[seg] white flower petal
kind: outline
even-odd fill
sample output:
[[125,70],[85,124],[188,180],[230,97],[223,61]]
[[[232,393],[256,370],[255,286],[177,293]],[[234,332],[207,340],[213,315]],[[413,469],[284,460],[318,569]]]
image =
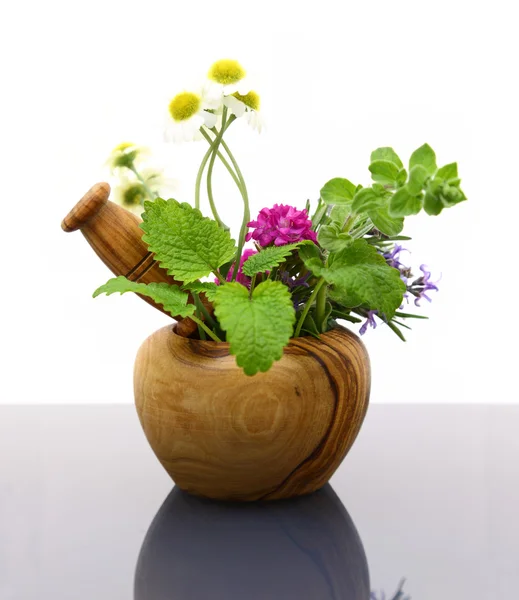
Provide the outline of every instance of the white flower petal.
[[246,110],[246,105],[242,102],[233,96],[226,96],[224,99],[224,105],[228,107],[231,112],[237,117],[241,117],[245,114]]
[[203,118],[205,126],[209,128],[209,129],[213,128],[216,124],[217,120],[217,115],[204,111],[203,112]]

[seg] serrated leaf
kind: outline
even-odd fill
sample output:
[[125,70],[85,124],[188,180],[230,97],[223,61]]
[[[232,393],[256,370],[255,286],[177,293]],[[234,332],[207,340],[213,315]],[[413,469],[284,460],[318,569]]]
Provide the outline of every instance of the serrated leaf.
[[404,224],[404,219],[401,217],[393,217],[389,215],[389,209],[388,204],[381,206],[376,209],[368,211],[368,215],[376,228],[384,234],[390,236],[396,236],[403,230]]
[[233,258],[235,251],[235,242],[230,237],[229,233],[218,226],[217,222],[203,216],[200,211],[185,203],[180,203],[172,199],[168,200],[158,199],[153,202],[145,202],[145,211],[142,216],[143,221],[140,225],[144,232],[143,238],[163,268],[180,281],[188,283],[208,275]]
[[292,335],[295,318],[295,312],[288,288],[280,282],[268,280],[259,284],[254,290],[250,298],[248,288],[238,283],[229,283],[219,286],[215,300],[215,313],[223,330],[227,331],[227,339],[230,344],[230,353],[236,356],[237,363],[247,375],[255,375],[258,371],[266,372],[274,362],[282,357],[284,348]]
[[364,240],[357,240],[349,247],[334,255],[334,259],[330,266],[322,270],[322,275],[327,281],[335,286],[335,295],[340,296],[341,292],[355,299],[359,299],[371,309],[376,310],[388,319],[392,317],[395,311],[401,304],[406,288],[398,270],[388,266],[382,255]]
[[182,289],[187,290],[193,293],[204,293],[210,302],[214,301],[215,294],[218,288],[218,284],[211,282],[193,282],[182,286]]
[[367,212],[372,209],[377,208],[383,204],[384,200],[379,189],[367,188],[362,188],[355,194],[352,205],[352,211],[358,214],[358,213]]
[[429,176],[429,173],[423,165],[416,165],[409,171],[409,179],[406,185],[407,190],[411,195],[415,196],[419,195],[422,191],[426,180]]
[[249,257],[244,263],[242,267],[243,274],[250,277],[258,273],[264,273],[273,269],[283,263],[293,250],[297,249],[299,244],[289,244],[282,246],[270,246],[263,249],[256,254]]
[[406,186],[396,191],[389,203],[389,216],[398,218],[399,217],[403,217],[419,213],[423,204],[423,195],[414,196],[410,194]]
[[322,247],[331,252],[336,252],[348,246],[353,240],[352,236],[345,232],[341,232],[341,227],[335,224],[323,226],[319,229],[318,237],[318,241],[321,246]]
[[424,167],[430,175],[433,175],[437,169],[435,152],[433,150],[428,144],[424,144],[413,152],[410,158],[409,167],[409,171],[416,165],[420,165]]
[[436,173],[435,177],[444,179],[448,181],[452,179],[458,179],[458,171],[457,164],[455,161],[454,163],[450,163],[438,169]]
[[394,150],[390,147],[382,147],[375,150],[371,153],[370,162],[372,163],[378,160],[381,160],[393,162],[400,170],[404,167],[402,162]]
[[356,186],[348,180],[344,178],[334,178],[326,183],[321,190],[321,199],[327,204],[331,204],[335,205],[340,204],[350,204],[356,191]]
[[396,182],[400,168],[394,163],[387,160],[376,160],[369,165],[369,169],[372,175],[372,179],[377,182],[384,184],[388,184],[392,185]]
[[165,283],[153,283],[145,284],[130,281],[123,276],[110,279],[93,293],[94,298],[103,293],[110,295],[117,292],[121,294],[128,292],[138,293],[150,298],[155,302],[162,305],[166,311],[173,316],[186,317],[192,315],[195,309],[194,305],[188,303],[188,294],[181,290],[178,286]]

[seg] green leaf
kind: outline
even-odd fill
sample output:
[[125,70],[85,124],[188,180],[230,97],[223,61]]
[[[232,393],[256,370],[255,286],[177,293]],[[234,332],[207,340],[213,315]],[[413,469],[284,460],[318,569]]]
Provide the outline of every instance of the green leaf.
[[379,160],[389,161],[395,164],[400,170],[404,167],[402,162],[394,150],[390,147],[382,147],[375,150],[371,153],[370,162],[372,163]]
[[319,229],[318,237],[318,242],[322,247],[331,252],[336,252],[348,246],[353,240],[352,236],[345,232],[341,232],[341,226],[334,224],[323,226]]
[[359,299],[371,309],[378,311],[380,316],[385,315],[387,319],[391,318],[396,310],[401,304],[406,288],[398,270],[388,266],[382,255],[364,240],[357,240],[349,247],[334,255],[334,260],[330,266],[322,270],[322,275],[327,281],[335,286],[335,291],[339,296],[342,292],[348,296]]
[[419,213],[422,207],[422,195],[416,196],[411,195],[407,189],[407,187],[403,187],[396,191],[390,201],[389,208],[389,215],[392,217],[403,217]]
[[121,294],[128,292],[132,292],[140,294],[150,298],[155,302],[162,305],[167,312],[174,316],[186,317],[192,315],[195,309],[194,305],[188,303],[188,294],[181,290],[178,286],[165,283],[153,283],[145,284],[130,281],[123,276],[110,279],[93,293],[94,298],[103,293],[110,295],[117,292]]
[[407,179],[407,172],[403,167],[399,172],[396,180],[397,186],[401,186],[404,185]]
[[346,179],[342,178],[334,178],[326,183],[320,192],[322,201],[328,204],[350,204],[356,191],[356,186]]
[[372,175],[372,179],[377,182],[384,184],[395,184],[399,171],[399,167],[395,163],[385,160],[376,160],[369,165],[369,169]]
[[146,202],[141,227],[146,234],[142,237],[161,265],[165,269],[178,280],[188,283],[208,275],[233,258],[235,251],[235,244],[228,232],[219,227],[216,221],[204,217],[198,209],[194,209],[187,203],[180,203],[172,199],[168,200],[158,199],[153,202]]
[[433,175],[437,169],[435,152],[433,150],[428,144],[424,144],[412,153],[409,164],[409,171],[416,165],[420,165],[424,167],[430,175]]
[[440,199],[440,198],[429,192],[426,192],[424,200],[424,209],[427,214],[431,216],[436,216],[440,214],[444,207]]
[[409,318],[424,319],[428,319],[428,317],[426,316],[409,313],[401,312],[397,311],[394,316],[396,317],[403,318]]
[[182,286],[182,289],[187,290],[193,293],[204,293],[210,302],[214,301],[215,295],[218,288],[218,284],[211,282],[193,282]]
[[295,318],[295,312],[288,288],[280,282],[268,280],[259,284],[253,291],[251,299],[246,287],[238,283],[228,283],[221,285],[217,291],[215,301],[215,313],[223,330],[227,331],[227,339],[230,344],[230,353],[236,356],[237,364],[244,369],[245,374],[254,376],[258,371],[266,372],[274,362],[282,357],[284,348],[292,335]]
[[320,276],[319,274],[323,266],[321,255],[319,248],[314,244],[303,244],[298,250],[299,256],[304,263],[307,268],[315,275]]
[[249,257],[244,263],[242,269],[243,274],[250,277],[258,273],[262,273],[269,271],[278,266],[298,247],[298,244],[288,244],[283,246],[271,246],[265,248],[256,254]]
[[346,205],[337,205],[333,206],[329,216],[330,216],[331,221],[340,224],[341,228],[343,226],[350,212],[350,206]]
[[389,215],[389,208],[387,204],[376,209],[368,211],[368,215],[376,228],[387,236],[397,236],[403,229],[404,223],[404,219],[400,217],[393,217]]
[[398,327],[391,321],[387,322],[387,324],[390,328],[401,340],[405,342],[406,340],[404,336]]
[[406,186],[407,190],[411,196],[415,196],[419,195],[423,190],[426,179],[429,177],[429,174],[425,167],[421,165],[416,165],[409,171],[409,179]]
[[354,196],[352,207],[352,211],[356,213],[368,212],[369,210],[377,208],[383,204],[384,200],[381,194],[380,190],[371,188],[362,188]]
[[454,163],[450,163],[440,168],[436,173],[435,177],[444,179],[448,181],[452,179],[458,179],[458,171],[457,164],[455,161]]

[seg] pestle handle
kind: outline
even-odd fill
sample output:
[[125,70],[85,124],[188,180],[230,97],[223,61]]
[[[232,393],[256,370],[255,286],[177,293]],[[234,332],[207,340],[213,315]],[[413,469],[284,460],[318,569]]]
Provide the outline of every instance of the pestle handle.
[[[61,226],[66,233],[80,230],[94,251],[116,276],[123,275],[132,281],[143,283],[164,282],[174,285],[182,285],[160,267],[142,238],[143,232],[139,226],[141,220],[133,214],[122,207],[108,200],[110,189],[109,183],[102,182],[94,185],[88,191],[77,203],[62,221]],[[177,317],[176,333],[186,338],[197,329],[196,323],[190,319]],[[162,312],[170,316],[162,307],[148,298],[140,296],[144,300]],[[201,299],[209,310],[213,308],[201,293]]]
[[61,224],[62,229],[66,232],[72,232],[82,228],[107,204],[110,193],[110,187],[108,183],[104,182],[100,182],[91,187],[88,191],[71,210],[63,220]]

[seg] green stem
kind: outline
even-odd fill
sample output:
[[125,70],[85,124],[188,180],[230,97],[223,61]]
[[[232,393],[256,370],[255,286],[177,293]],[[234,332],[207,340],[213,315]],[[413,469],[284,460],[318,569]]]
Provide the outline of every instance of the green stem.
[[324,331],[324,320],[326,312],[327,288],[327,286],[322,286],[317,295],[316,302],[316,318],[317,322],[320,332]]
[[[211,146],[206,153],[202,162],[202,164],[199,170],[201,180],[202,173],[203,169],[209,158],[214,149],[213,145],[215,140],[212,140],[210,136],[201,128],[200,130],[202,134]],[[240,182],[238,178],[232,169],[228,162],[220,151],[217,151],[217,156],[228,171],[231,176],[241,192],[241,186]],[[197,182],[198,186],[195,192],[195,207],[200,208],[196,204],[198,196],[198,201],[199,203],[200,190],[200,186],[198,176],[197,177]],[[224,130],[226,131],[231,123],[233,122],[230,117]],[[219,133],[215,130],[217,135]]]
[[200,299],[199,294],[193,293],[194,302],[201,317],[203,316],[204,321],[209,324],[210,327],[214,329],[217,325],[216,323],[203,303]]
[[202,328],[205,332],[213,341],[220,342],[222,341],[215,333],[208,328],[204,322],[194,315],[191,315],[190,318]]
[[[241,183],[241,192],[244,204],[244,211],[242,223],[238,240],[237,252],[236,253],[235,264],[239,265],[248,228],[247,223],[251,220],[250,215],[250,209],[247,189],[243,175],[236,160],[225,141],[221,141],[222,146],[231,160],[237,175]],[[234,268],[232,280],[235,280],[238,272],[238,268]]]
[[255,286],[257,275],[258,274],[254,274],[251,279],[250,288],[249,297],[252,298],[252,294]]
[[213,271],[213,273],[218,279],[221,284],[225,284],[226,283],[226,279],[217,271]]
[[213,215],[219,226],[228,231],[229,227],[225,225],[220,218],[215,205],[212,188],[212,175],[218,148],[222,140],[222,138],[226,128],[227,114],[227,107],[224,106],[222,114],[222,124],[221,129],[218,133],[213,143],[214,145],[207,172],[207,191],[209,202]]
[[133,163],[131,163],[131,164],[128,168],[134,173],[143,186],[151,201],[158,197],[158,193],[152,191],[149,187],[144,179],[140,174],[135,167]]
[[311,307],[314,301],[325,281],[322,276],[318,281],[309,299],[306,304],[299,320],[297,324],[295,332],[293,337],[297,337],[300,335],[301,329]]

